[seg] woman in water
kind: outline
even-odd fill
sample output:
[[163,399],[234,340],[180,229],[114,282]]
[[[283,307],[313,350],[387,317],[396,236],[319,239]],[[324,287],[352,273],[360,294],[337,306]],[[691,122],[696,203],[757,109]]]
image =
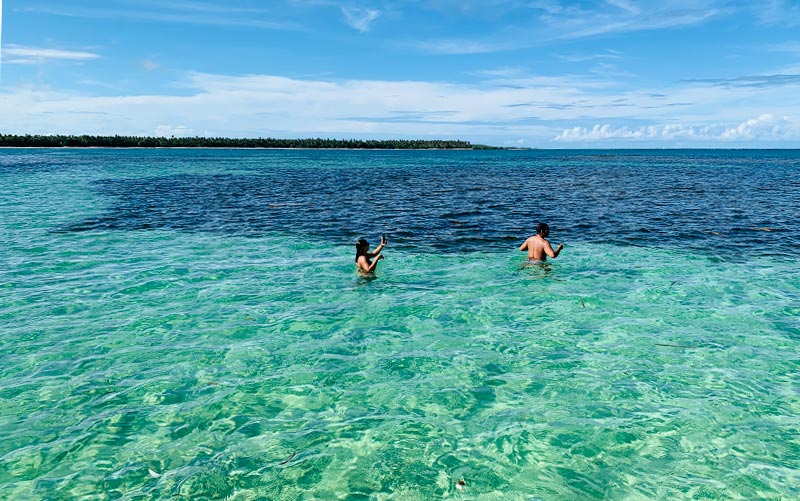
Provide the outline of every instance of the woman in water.
[[379,260],[383,259],[383,257],[380,253],[387,243],[386,237],[382,235],[380,244],[371,253],[369,250],[369,244],[367,240],[361,238],[356,244],[356,256],[355,260],[357,269],[361,275],[373,273]]

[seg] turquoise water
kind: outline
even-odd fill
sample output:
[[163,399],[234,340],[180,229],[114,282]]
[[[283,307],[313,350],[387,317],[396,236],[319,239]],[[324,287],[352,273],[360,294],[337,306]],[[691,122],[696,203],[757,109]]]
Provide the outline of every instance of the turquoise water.
[[[786,244],[735,253],[727,242],[708,248],[724,232],[796,241],[791,215],[798,202],[791,199],[741,215],[765,230],[738,223],[715,226],[700,242],[641,240],[637,223],[616,240],[586,224],[599,209],[581,215],[577,222],[555,211],[544,213],[553,228],[552,241],[566,243],[561,256],[544,267],[524,267],[518,248],[530,223],[480,229],[487,211],[464,207],[465,192],[432,197],[423,219],[452,197],[442,229],[431,229],[435,245],[413,228],[413,214],[397,215],[386,228],[368,216],[364,227],[348,228],[333,194],[313,211],[293,205],[326,189],[307,181],[344,168],[412,170],[431,161],[450,165],[436,189],[476,180],[459,174],[459,164],[518,162],[522,170],[531,157],[509,157],[509,152],[218,152],[7,150],[0,153],[2,238],[0,280],[0,499],[400,499],[800,499],[800,270],[796,251]],[[276,205],[277,219],[216,196],[161,197],[172,181],[225,174],[240,180],[278,169],[282,179],[307,173]],[[374,239],[385,230],[390,240],[375,280],[360,279],[353,269],[353,232]],[[726,221],[727,201],[717,213],[696,214],[697,219]],[[338,174],[329,181],[333,193],[350,178]],[[420,176],[412,176],[397,194],[413,191]],[[710,163],[705,152],[684,162]],[[385,191],[364,196],[383,202]],[[609,154],[621,166],[632,160]],[[288,207],[304,216],[295,222]],[[789,177],[784,164],[776,175]]]

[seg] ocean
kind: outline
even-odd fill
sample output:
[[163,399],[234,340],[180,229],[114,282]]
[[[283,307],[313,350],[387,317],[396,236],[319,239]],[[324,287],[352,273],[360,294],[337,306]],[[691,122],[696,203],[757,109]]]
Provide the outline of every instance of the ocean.
[[[410,151],[149,149],[0,149],[0,354],[0,498],[27,500],[390,500],[799,499],[800,482],[800,150]],[[550,241],[566,246],[559,257],[541,266],[527,266],[519,247],[541,221],[551,225]],[[353,263],[358,237],[377,245],[382,234],[389,240],[374,278],[359,277]]]

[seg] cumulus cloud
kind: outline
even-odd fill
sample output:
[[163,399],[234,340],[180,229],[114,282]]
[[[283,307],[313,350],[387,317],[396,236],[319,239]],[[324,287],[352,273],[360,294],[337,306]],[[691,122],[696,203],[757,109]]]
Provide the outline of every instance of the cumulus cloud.
[[378,10],[370,9],[366,9],[341,7],[342,12],[348,25],[362,33],[369,31],[371,23],[379,17],[380,13]]
[[780,139],[792,137],[792,124],[787,117],[777,118],[770,114],[763,114],[758,117],[749,119],[741,123],[734,127],[727,128],[720,136],[721,139],[730,140],[736,140],[743,139],[748,140],[764,138],[769,139]]
[[597,124],[590,128],[578,126],[562,130],[553,140],[563,142],[595,142],[609,140],[643,140],[672,141],[677,139],[701,141],[715,140],[720,141],[761,140],[770,141],[797,138],[797,133],[788,117],[777,118],[770,114],[763,114],[755,118],[748,119],[736,125],[729,126],[718,123],[707,125],[688,125],[682,124],[652,125],[631,128],[627,126],[614,127],[609,124]]
[[638,140],[650,139],[663,140],[700,138],[714,135],[713,129],[719,129],[719,126],[688,126],[681,124],[670,124],[662,126],[644,126],[633,128],[626,126],[614,127],[609,124],[597,125],[590,128],[582,127],[575,127],[563,130],[555,139],[557,141],[572,142],[599,141],[611,139]]

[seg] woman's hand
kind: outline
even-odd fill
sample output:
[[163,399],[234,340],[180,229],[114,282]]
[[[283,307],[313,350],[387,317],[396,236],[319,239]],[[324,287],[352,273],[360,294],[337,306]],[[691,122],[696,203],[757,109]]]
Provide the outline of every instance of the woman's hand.
[[387,244],[387,240],[384,234],[383,236],[382,234],[381,239],[381,245],[384,246]]

